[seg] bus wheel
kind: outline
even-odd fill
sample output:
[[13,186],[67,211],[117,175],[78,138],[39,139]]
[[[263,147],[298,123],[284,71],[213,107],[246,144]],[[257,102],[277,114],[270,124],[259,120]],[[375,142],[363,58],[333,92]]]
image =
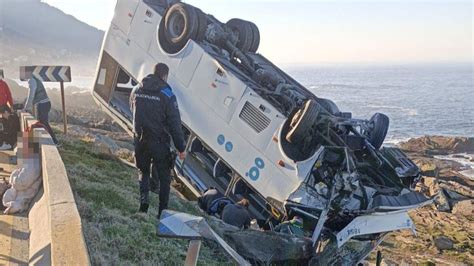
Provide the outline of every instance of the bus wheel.
[[238,37],[238,41],[236,46],[244,52],[250,52],[255,53],[258,49],[260,42],[260,34],[258,28],[254,23],[247,21],[235,18],[230,20],[226,23],[227,27],[235,33]]
[[372,127],[371,128],[366,134],[368,140],[372,145],[375,149],[379,149],[382,145],[386,137],[389,127],[389,119],[386,115],[379,113],[375,113],[372,117],[369,122],[370,123]]
[[318,116],[319,112],[318,104],[314,100],[309,100],[305,103],[304,107],[299,110],[292,118],[290,125],[290,130],[286,136],[286,140],[290,143],[295,144],[299,143],[304,140],[306,136],[310,130],[313,126]]
[[189,40],[201,41],[204,39],[207,26],[207,16],[199,9],[183,3],[176,3],[169,8],[164,15],[160,23],[159,30],[159,36],[158,36],[160,44],[164,51],[168,53],[176,53],[183,49]]

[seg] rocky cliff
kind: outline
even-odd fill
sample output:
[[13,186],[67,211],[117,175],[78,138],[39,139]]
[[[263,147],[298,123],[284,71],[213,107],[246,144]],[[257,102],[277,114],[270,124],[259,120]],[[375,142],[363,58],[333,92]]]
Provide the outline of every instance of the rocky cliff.
[[399,145],[422,170],[423,178],[416,189],[435,199],[435,204],[411,212],[410,215],[417,226],[418,236],[413,236],[408,232],[393,234],[389,235],[381,245],[385,260],[389,264],[400,264],[404,263],[415,264],[429,262],[437,264],[471,264],[474,260],[474,176],[471,172],[474,165],[474,138],[458,137],[427,136],[419,138],[414,138]]

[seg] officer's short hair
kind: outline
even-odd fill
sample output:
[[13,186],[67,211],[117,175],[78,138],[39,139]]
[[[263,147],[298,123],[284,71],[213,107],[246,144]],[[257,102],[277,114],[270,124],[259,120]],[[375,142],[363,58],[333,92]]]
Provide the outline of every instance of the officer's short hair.
[[161,63],[159,63],[155,66],[154,73],[154,74],[158,76],[164,80],[168,75],[169,71],[169,67],[165,64]]

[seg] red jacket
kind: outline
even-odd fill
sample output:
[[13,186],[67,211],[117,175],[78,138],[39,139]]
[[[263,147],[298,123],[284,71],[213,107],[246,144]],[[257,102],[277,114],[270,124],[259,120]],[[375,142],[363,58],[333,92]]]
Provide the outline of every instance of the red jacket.
[[7,83],[0,79],[0,105],[5,105],[8,103],[10,107],[13,107],[13,101],[11,93]]

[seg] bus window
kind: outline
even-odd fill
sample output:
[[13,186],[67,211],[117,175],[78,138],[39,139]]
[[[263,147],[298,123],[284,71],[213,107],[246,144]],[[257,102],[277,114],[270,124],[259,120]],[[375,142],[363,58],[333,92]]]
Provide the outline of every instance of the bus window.
[[219,172],[225,174],[218,179],[214,177],[214,169],[219,159],[217,155],[203,144],[200,139],[194,138],[190,143],[188,151],[188,155],[184,161],[183,166],[187,175],[191,179],[193,183],[197,184],[202,193],[206,189],[213,187],[217,189],[224,194],[226,190],[227,186],[224,181],[226,171]]
[[214,167],[213,174],[213,176],[218,184],[223,188],[227,188],[230,183],[232,179],[232,170],[227,166],[223,160],[220,159],[219,158]]
[[94,92],[100,99],[106,103],[109,103],[116,83],[117,72],[119,68],[118,64],[108,53],[104,52],[100,62],[100,67],[96,79],[94,87]]
[[119,68],[119,72],[117,78],[116,86],[114,90],[111,98],[110,103],[114,109],[123,115],[129,120],[132,121],[132,112],[130,108],[130,95],[134,86],[138,83],[130,77],[126,72]]
[[242,178],[239,178],[234,184],[231,190],[229,197],[235,201],[240,201],[243,197],[249,200],[250,205],[249,209],[254,218],[261,221],[267,221],[271,216],[270,212],[267,209],[267,204],[265,199],[248,185]]
[[206,147],[203,144],[200,140],[196,138],[192,143],[190,149],[190,155],[200,162],[207,173],[212,176],[213,175],[214,167],[218,159],[218,157],[216,154]]

